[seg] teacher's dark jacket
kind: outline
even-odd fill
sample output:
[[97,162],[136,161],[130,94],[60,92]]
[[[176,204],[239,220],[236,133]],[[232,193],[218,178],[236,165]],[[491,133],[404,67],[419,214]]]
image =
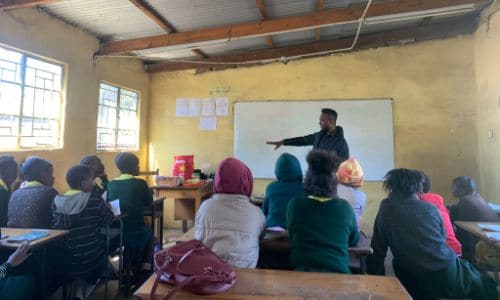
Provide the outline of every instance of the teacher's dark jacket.
[[344,136],[342,127],[336,126],[336,130],[332,133],[328,133],[324,131],[320,131],[312,134],[300,137],[291,138],[283,140],[283,144],[289,146],[305,146],[312,145],[314,150],[318,149],[331,151],[337,153],[335,154],[343,160],[349,159],[349,148]]

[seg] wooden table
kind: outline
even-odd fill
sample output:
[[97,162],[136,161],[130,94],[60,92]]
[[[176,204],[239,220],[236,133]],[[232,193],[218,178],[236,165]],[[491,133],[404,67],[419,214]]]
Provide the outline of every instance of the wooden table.
[[46,262],[46,245],[52,242],[64,237],[69,234],[69,230],[55,230],[20,228],[8,228],[2,227],[1,230],[3,236],[5,234],[9,236],[4,239],[0,240],[0,247],[3,247],[11,249],[17,249],[22,243],[13,243],[7,241],[9,237],[14,237],[14,236],[28,233],[34,230],[39,230],[48,231],[49,235],[36,240],[30,242],[30,249],[35,250],[40,249],[41,253],[42,262],[40,267],[41,271],[41,280],[42,295],[41,295],[43,299],[47,298],[47,290],[46,277],[47,273]]
[[[473,235],[484,241],[493,247],[499,250],[500,250],[500,242],[495,241],[490,239],[486,236],[486,233],[492,231],[485,231],[481,229],[478,225],[481,224],[485,224],[500,225],[500,222],[473,222],[457,221],[456,220],[455,225]],[[470,253],[474,253],[473,251]],[[473,250],[475,249],[470,249]]]
[[[288,260],[289,253],[291,249],[291,244],[286,231],[282,232],[266,231],[264,237],[260,242],[260,248],[268,251],[277,252],[281,255],[281,260]],[[372,248],[371,248],[369,240],[362,234],[361,234],[357,245],[348,248],[349,254],[355,257],[359,262],[359,273],[366,274],[366,268],[365,257],[374,253]],[[184,242],[189,240],[194,239],[194,228],[192,228],[176,240],[176,243]],[[351,263],[357,263],[356,261]]]
[[144,211],[144,217],[151,217],[151,229],[153,236],[158,238],[161,248],[163,244],[163,225],[164,205],[164,201],[167,197],[157,197],[155,196],[152,203],[151,208]]
[[2,227],[1,230],[2,235],[6,234],[9,236],[5,239],[0,240],[0,247],[3,247],[11,249],[17,249],[21,243],[7,242],[8,238],[13,237],[19,235],[28,233],[32,231],[48,231],[49,235],[36,240],[30,242],[30,248],[33,249],[37,248],[57,239],[61,238],[69,234],[69,230],[59,230],[37,229],[13,228]]
[[[359,275],[347,275],[328,273],[321,273],[250,269],[237,269],[237,281],[234,287],[224,293],[203,297],[209,299],[262,299],[266,300],[291,299],[373,299],[393,299],[402,300],[411,298],[399,281],[394,277]],[[147,299],[155,278],[154,274],[136,291],[135,296],[141,299]],[[160,282],[154,299],[161,299],[173,286]],[[181,290],[172,299],[194,299],[202,297],[194,295],[189,292]]]
[[205,184],[199,187],[169,187],[158,185],[150,187],[154,190],[155,196],[174,200],[174,220],[182,220],[182,226],[183,232],[187,232],[187,220],[194,220],[196,212],[198,211],[202,201],[210,197],[213,193],[213,185],[212,181],[207,181]]

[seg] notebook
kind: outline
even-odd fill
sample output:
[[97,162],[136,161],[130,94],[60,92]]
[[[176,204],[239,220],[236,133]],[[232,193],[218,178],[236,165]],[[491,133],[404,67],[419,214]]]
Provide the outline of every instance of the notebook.
[[110,202],[109,201],[111,209],[114,215],[117,216],[121,215],[120,203],[119,199],[116,199]]
[[500,232],[490,232],[486,233],[487,238],[496,242],[500,242]]
[[33,231],[24,234],[12,236],[7,239],[7,242],[11,242],[16,243],[16,242],[33,241],[44,237],[49,236],[49,231],[43,230],[31,230]]

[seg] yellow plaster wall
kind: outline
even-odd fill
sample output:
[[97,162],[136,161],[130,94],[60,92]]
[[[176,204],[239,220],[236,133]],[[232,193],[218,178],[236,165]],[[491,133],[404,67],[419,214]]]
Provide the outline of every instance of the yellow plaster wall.
[[[149,152],[150,167],[159,167],[162,174],[171,174],[174,155],[194,154],[196,167],[209,162],[213,170],[218,162],[233,153],[233,115],[218,118],[217,130],[210,132],[199,131],[197,118],[181,118],[175,116],[175,98],[203,98],[212,95],[225,95],[232,101],[334,99],[377,98],[394,98],[395,159],[398,167],[418,168],[426,171],[433,181],[435,191],[450,199],[449,185],[452,177],[463,174],[478,175],[477,147],[474,143],[477,139],[473,48],[472,36],[420,43],[413,45],[374,49],[347,54],[302,60],[288,63],[207,73],[196,75],[191,71],[168,73],[156,73],[151,76],[151,101],[150,105]],[[367,183],[363,188],[369,198],[362,228],[370,232],[380,201],[384,196],[380,183]],[[256,180],[254,193],[263,193],[268,181]],[[179,225],[172,221],[172,203],[167,206],[167,225]],[[303,122],[318,122],[314,119]],[[261,144],[266,141],[254,141]]]
[[[476,96],[477,100],[477,106],[478,122],[477,121],[479,153],[480,171],[481,180],[480,191],[487,200],[500,203],[500,119],[500,11],[488,18],[486,17],[474,35],[474,51],[477,92]],[[489,137],[489,132],[492,132],[493,136]],[[497,4],[497,9],[500,8]]]
[[[141,95],[140,104],[141,116],[141,151],[137,152],[145,167],[147,163],[148,124],[147,120],[149,96],[149,76],[144,71],[142,64],[136,60],[122,59],[116,60],[100,59],[93,65],[92,56],[98,49],[98,40],[91,35],[50,16],[31,9],[22,9],[12,11],[0,12],[0,43],[27,51],[65,63],[67,67],[67,81],[65,98],[66,106],[63,149],[48,151],[2,152],[1,155],[14,155],[19,161],[30,155],[38,155],[53,162],[56,180],[55,187],[62,192],[66,188],[65,179],[65,172],[71,166],[78,163],[82,156],[96,153],[96,133],[99,81],[103,80],[137,90]],[[117,175],[117,171],[114,166],[114,153],[98,153],[105,165],[111,178]]]

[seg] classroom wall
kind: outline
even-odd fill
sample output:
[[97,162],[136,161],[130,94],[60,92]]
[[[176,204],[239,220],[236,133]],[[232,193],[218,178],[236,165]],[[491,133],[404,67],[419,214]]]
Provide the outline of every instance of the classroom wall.
[[[478,138],[477,143],[479,147],[479,161],[481,182],[480,191],[488,201],[500,203],[500,162],[500,61],[500,14],[497,10],[497,12],[488,17],[489,12],[484,16],[483,21],[474,35],[474,45],[475,73],[477,89],[476,97],[477,101],[477,112],[478,116],[477,120]],[[498,4],[496,10],[500,9]]]
[[[213,170],[218,162],[233,153],[233,123],[232,114],[227,117],[218,117],[217,131],[205,132],[198,130],[198,118],[175,117],[176,98],[201,98],[213,96],[227,96],[232,101],[275,100],[394,98],[395,160],[398,167],[418,168],[427,172],[433,181],[434,190],[444,195],[447,201],[451,200],[449,189],[451,179],[455,176],[465,174],[478,175],[476,116],[473,44],[471,36],[457,38],[419,43],[413,45],[389,47],[303,60],[288,63],[205,73],[197,75],[192,71],[165,73],[155,73],[151,75],[151,101],[150,106],[149,153],[150,167],[159,167],[162,174],[171,175],[174,155],[194,154],[196,168],[208,162]],[[380,200],[385,196],[380,183],[366,183],[363,189],[368,195],[367,209],[362,224],[363,229],[370,233]],[[268,181],[257,179],[253,193],[263,193]],[[172,221],[172,203],[167,204],[167,226],[179,225]],[[338,124],[343,125],[341,115]],[[309,122],[319,122],[315,118]],[[266,141],[254,141],[261,144]]]
[[[93,54],[98,50],[98,40],[90,34],[46,14],[33,9],[22,9],[4,12],[0,12],[0,43],[31,52],[35,54],[57,60],[67,64],[66,107],[64,134],[64,149],[49,151],[34,151],[2,152],[0,155],[13,155],[20,161],[31,155],[37,155],[50,160],[54,165],[56,181],[55,187],[62,192],[66,189],[64,176],[67,169],[71,166],[78,163],[81,157],[96,153],[96,131],[99,88],[99,81],[103,80],[140,91],[141,128],[140,151],[137,152],[145,167],[147,160],[148,126],[147,122],[149,95],[149,76],[145,72],[141,62],[131,59],[100,59],[94,64],[92,58]],[[115,177],[118,173],[114,166],[114,157],[116,153],[108,152],[98,153],[106,166],[110,178]]]

